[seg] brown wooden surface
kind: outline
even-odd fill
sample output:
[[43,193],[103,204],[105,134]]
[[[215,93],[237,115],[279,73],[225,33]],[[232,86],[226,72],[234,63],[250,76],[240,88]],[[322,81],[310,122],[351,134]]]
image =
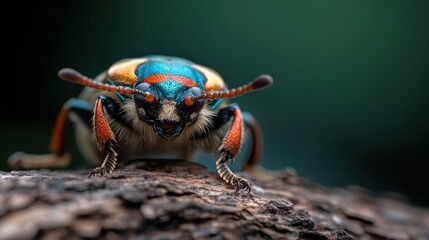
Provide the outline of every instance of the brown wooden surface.
[[215,173],[208,172],[202,165],[183,161],[145,160],[128,167],[117,169],[110,176],[87,179],[88,170],[60,171],[26,171],[0,172],[0,239],[79,239],[83,238],[114,239],[286,239],[429,239],[429,210],[411,206],[402,201],[384,197],[372,197],[362,188],[331,189],[310,183],[290,172],[275,176],[253,176],[245,173],[241,174],[251,182],[252,190],[251,194],[241,192],[237,193],[233,187],[225,184]]

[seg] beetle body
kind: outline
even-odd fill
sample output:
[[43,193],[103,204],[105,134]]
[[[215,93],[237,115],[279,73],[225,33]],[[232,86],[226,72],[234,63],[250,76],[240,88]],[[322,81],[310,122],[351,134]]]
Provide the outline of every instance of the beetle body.
[[253,90],[271,85],[272,81],[268,75],[262,75],[254,81],[236,89],[228,90],[221,76],[213,70],[181,58],[161,56],[149,56],[147,57],[123,60],[112,65],[108,70],[92,80],[71,69],[64,69],[59,72],[59,78],[87,86],[77,99],[70,99],[63,107],[57,119],[51,141],[52,155],[37,155],[17,153],[10,157],[9,162],[13,167],[37,167],[60,166],[68,164],[70,158],[65,148],[65,136],[66,124],[69,118],[76,123],[76,135],[79,148],[86,159],[101,166],[92,170],[88,176],[98,176],[110,173],[115,167],[117,159],[126,160],[141,157],[177,157],[191,160],[193,154],[197,151],[215,152],[220,156],[216,163],[219,175],[227,182],[237,186],[237,190],[243,188],[251,191],[247,181],[231,172],[226,163],[235,159],[243,144],[244,126],[249,127],[253,141],[252,150],[246,166],[251,167],[259,162],[262,145],[261,135],[257,122],[248,114],[243,116],[237,104],[228,105],[224,99],[237,96]]

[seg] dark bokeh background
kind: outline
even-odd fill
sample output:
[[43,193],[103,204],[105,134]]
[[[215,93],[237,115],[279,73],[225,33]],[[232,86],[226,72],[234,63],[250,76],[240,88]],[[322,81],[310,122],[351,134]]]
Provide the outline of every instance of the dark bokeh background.
[[[154,54],[180,56],[211,67],[221,73],[230,86],[237,86],[262,73],[269,73],[275,78],[275,84],[272,88],[235,99],[244,111],[252,112],[261,123],[266,143],[263,166],[269,169],[281,169],[289,165],[313,181],[328,186],[360,185],[375,192],[394,191],[407,195],[412,203],[428,206],[427,175],[429,163],[429,26],[428,1],[297,1],[293,2],[273,1],[248,1],[240,3],[229,1],[114,1],[62,1],[54,4],[30,0],[2,10],[12,13],[12,18],[2,15],[2,58],[8,62],[2,66],[1,134],[0,169],[7,170],[6,160],[9,154],[17,150],[39,153],[47,152],[51,126],[60,107],[68,98],[76,96],[82,88],[59,80],[55,73],[64,66],[75,68],[92,78],[118,59]],[[77,154],[75,165],[84,163]],[[75,143],[70,146],[76,152]]]

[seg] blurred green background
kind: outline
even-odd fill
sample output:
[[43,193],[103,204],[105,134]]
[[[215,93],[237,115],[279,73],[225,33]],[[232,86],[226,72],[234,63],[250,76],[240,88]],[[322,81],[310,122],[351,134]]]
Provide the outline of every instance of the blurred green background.
[[[393,191],[405,194],[412,203],[429,206],[429,198],[426,186],[429,162],[429,5],[427,1],[168,1],[61,1],[53,4],[39,1],[28,1],[3,10],[12,12],[13,18],[2,16],[3,57],[7,62],[2,71],[3,97],[0,129],[1,133],[0,170],[8,170],[6,160],[10,153],[19,150],[35,153],[47,152],[53,122],[61,106],[68,98],[77,96],[82,87],[61,81],[56,74],[61,67],[72,67],[93,78],[119,59],[155,54],[179,56],[210,67],[218,71],[231,87],[240,85],[260,74],[267,73],[274,77],[275,83],[271,88],[236,99],[243,111],[249,111],[258,119],[263,130],[265,145],[263,167],[276,170],[289,166],[313,181],[331,187],[359,185],[375,192]],[[85,162],[77,155],[74,141],[70,139],[70,146],[75,155],[74,167]]]

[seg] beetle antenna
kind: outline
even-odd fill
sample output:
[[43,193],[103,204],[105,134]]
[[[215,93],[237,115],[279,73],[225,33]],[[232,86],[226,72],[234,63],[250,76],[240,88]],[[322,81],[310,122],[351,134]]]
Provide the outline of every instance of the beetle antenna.
[[227,90],[217,91],[213,91],[196,96],[195,99],[211,99],[213,100],[223,98],[233,98],[244,94],[249,92],[267,87],[271,85],[272,85],[273,81],[272,77],[268,75],[264,74],[257,77],[256,79],[249,83],[240,87]]
[[63,68],[58,72],[58,76],[62,79],[70,82],[82,85],[99,90],[107,91],[112,92],[117,92],[117,93],[129,95],[130,94],[138,94],[143,96],[146,97],[150,95],[154,95],[152,93],[140,91],[140,90],[125,86],[117,86],[99,82],[93,80],[83,75],[77,71],[73,69],[69,68]]

